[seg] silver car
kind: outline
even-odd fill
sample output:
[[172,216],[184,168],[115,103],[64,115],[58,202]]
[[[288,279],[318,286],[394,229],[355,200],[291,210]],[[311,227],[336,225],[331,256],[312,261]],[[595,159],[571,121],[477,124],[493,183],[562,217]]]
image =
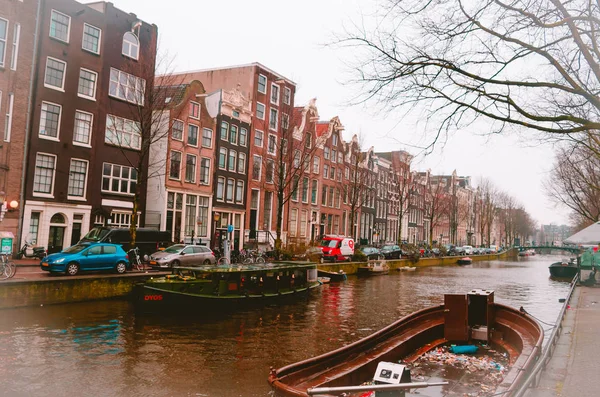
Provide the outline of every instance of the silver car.
[[194,266],[216,264],[216,259],[212,250],[205,246],[191,245],[177,244],[169,247],[162,251],[156,252],[150,256],[150,264],[152,267],[165,268],[169,268],[175,266]]

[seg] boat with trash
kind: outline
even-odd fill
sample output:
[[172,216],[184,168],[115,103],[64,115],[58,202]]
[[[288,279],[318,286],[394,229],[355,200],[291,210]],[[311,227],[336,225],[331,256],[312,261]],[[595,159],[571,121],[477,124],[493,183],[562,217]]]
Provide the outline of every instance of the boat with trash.
[[394,390],[408,391],[419,388],[436,388],[442,386],[441,390],[435,390],[435,395],[499,395],[510,397],[523,385],[540,356],[544,334],[542,326],[522,308],[518,309],[495,303],[493,291],[476,289],[464,294],[445,294],[443,304],[417,311],[360,340],[327,353],[276,369],[272,369],[268,380],[276,396],[287,396],[302,397],[314,395],[327,396],[338,396],[345,392],[347,396],[367,396],[374,392]]
[[137,304],[144,310],[209,310],[221,308],[239,308],[250,304],[275,303],[304,296],[323,283],[318,280],[316,264],[290,262],[288,263],[273,263],[223,266],[173,267],[172,274],[161,277],[153,277],[136,286]]

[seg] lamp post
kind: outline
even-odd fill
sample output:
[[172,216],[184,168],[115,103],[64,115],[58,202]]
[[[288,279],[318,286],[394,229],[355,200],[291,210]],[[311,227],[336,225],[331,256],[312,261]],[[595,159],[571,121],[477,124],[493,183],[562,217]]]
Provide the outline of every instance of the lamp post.
[[213,216],[214,226],[214,233],[213,231],[214,238],[213,249],[217,249],[218,248],[217,235],[217,225],[220,219],[221,214],[218,212],[214,212]]

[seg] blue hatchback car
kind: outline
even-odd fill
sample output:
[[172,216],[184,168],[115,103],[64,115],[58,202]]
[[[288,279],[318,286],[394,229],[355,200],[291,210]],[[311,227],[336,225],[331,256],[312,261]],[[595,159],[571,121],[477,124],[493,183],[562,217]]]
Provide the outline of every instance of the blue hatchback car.
[[62,273],[73,276],[83,271],[113,270],[120,274],[125,273],[130,267],[130,263],[127,254],[120,245],[116,244],[100,243],[82,243],[70,247],[59,253],[49,255],[42,259],[40,265],[42,270],[49,271],[51,274],[56,273]]

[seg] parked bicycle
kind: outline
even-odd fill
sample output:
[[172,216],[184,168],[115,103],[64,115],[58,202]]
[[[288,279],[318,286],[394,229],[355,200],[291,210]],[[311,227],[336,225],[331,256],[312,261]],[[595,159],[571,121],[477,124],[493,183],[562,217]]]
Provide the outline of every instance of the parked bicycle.
[[266,263],[263,252],[262,252],[258,250],[245,250],[241,255],[243,259],[242,258],[242,263],[246,264],[259,263]]
[[15,263],[9,260],[8,255],[9,254],[0,254],[0,280],[4,280],[10,278],[11,278],[15,275],[16,271],[16,267]]
[[141,259],[140,255],[140,251],[138,247],[136,247],[128,251],[129,258],[133,268],[139,271],[143,271],[145,270],[144,265]]

